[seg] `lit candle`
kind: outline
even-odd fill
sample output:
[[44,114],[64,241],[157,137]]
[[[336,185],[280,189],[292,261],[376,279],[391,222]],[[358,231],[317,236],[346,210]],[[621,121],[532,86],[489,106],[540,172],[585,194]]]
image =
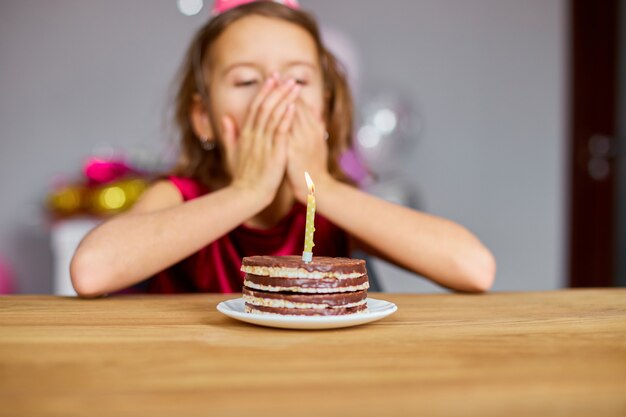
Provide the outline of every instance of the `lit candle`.
[[314,244],[313,238],[315,229],[314,224],[316,204],[314,184],[311,178],[307,172],[305,172],[305,178],[309,192],[307,198],[307,210],[305,232],[304,250],[302,256],[302,260],[307,263],[312,261],[313,252],[312,251]]

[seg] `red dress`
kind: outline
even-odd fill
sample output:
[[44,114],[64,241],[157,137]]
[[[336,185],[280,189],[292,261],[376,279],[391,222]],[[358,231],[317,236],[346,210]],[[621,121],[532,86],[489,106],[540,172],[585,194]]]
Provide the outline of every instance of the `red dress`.
[[[257,255],[300,255],[303,249],[306,215],[306,206],[296,202],[288,214],[276,225],[270,229],[257,229],[241,225],[197,252],[139,285],[137,289],[143,292],[160,294],[200,292],[228,293],[241,292],[244,274],[240,271],[242,257]],[[349,241],[347,233],[317,213],[315,223],[315,243],[314,252],[316,256],[349,256]],[[189,178],[179,177],[168,178],[180,191],[184,201],[188,201],[206,194],[210,191],[199,182]]]

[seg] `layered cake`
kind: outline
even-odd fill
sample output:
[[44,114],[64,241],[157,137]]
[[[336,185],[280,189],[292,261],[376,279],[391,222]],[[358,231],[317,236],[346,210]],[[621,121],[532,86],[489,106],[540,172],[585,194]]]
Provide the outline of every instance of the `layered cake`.
[[251,313],[289,315],[342,315],[367,312],[367,290],[369,286],[365,260],[333,257],[314,257],[311,262],[305,262],[298,256],[253,256],[243,258],[241,271],[245,272],[243,294],[245,305],[245,311]]

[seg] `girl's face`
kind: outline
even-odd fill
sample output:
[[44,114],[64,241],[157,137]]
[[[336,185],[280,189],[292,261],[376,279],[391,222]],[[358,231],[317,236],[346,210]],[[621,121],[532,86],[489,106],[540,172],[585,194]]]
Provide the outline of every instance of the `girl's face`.
[[220,126],[211,126],[212,130],[222,130],[221,122],[224,115],[230,116],[235,122],[238,130],[243,126],[250,105],[265,80],[274,73],[279,73],[281,82],[293,78],[302,86],[300,97],[321,120],[324,105],[323,79],[317,50],[314,40],[306,30],[295,24],[279,19],[255,15],[242,18],[228,27],[212,45],[210,53],[210,97],[213,114],[213,118]]

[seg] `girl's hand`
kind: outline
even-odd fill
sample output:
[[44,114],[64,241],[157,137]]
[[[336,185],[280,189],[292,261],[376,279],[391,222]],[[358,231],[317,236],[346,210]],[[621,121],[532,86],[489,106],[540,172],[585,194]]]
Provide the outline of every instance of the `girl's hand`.
[[251,105],[242,130],[238,136],[235,124],[229,116],[223,116],[223,136],[227,162],[232,178],[231,186],[257,195],[267,205],[273,200],[278,188],[284,177],[286,166],[288,133],[291,127],[295,113],[294,102],[299,94],[300,88],[293,79],[279,85],[275,77],[270,77],[264,84]]
[[324,123],[315,116],[310,107],[300,98],[296,103],[294,120],[289,141],[287,167],[288,178],[296,199],[302,203],[306,202],[307,191],[304,175],[305,170],[309,173],[314,182],[318,184],[331,178],[328,172],[328,149],[325,137],[326,132]]

